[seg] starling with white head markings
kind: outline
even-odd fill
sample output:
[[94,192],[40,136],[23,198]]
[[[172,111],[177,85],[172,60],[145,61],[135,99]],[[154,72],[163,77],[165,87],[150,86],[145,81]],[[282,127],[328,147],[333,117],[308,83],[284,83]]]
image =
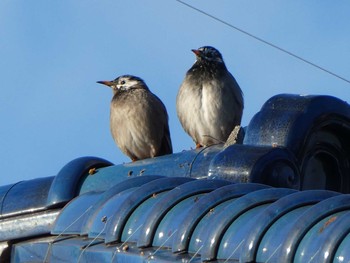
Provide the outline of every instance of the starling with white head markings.
[[123,153],[130,157],[132,161],[134,161],[172,153],[172,146],[169,129],[167,112],[165,106],[159,98],[151,92],[143,80],[138,77],[130,75],[123,75],[112,81],[98,81],[98,83],[106,85],[112,88],[113,92],[113,96],[110,108],[110,127],[112,135],[116,143]]
[[191,136],[195,143],[197,148],[225,142],[234,128],[240,125],[244,106],[243,98],[243,94],[238,84],[233,76],[227,69],[220,52],[212,46],[205,46],[193,51],[196,56],[196,60],[193,66],[188,70],[179,90],[176,101],[177,115],[185,131]]

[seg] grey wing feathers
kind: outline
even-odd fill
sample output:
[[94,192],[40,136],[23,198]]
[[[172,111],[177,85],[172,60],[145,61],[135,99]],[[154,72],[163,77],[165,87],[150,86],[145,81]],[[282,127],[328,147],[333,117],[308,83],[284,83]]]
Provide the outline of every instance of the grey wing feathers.
[[154,103],[159,104],[155,107],[157,110],[157,117],[163,121],[159,124],[163,126],[159,128],[163,128],[163,135],[160,148],[158,153],[157,156],[163,155],[166,154],[171,154],[173,153],[172,144],[171,140],[169,127],[168,122],[168,116],[165,105],[163,103],[157,96],[153,94],[154,99]]
[[234,93],[237,104],[241,106],[242,110],[244,108],[243,93],[237,82],[233,76],[230,72],[228,72],[231,83],[232,81],[232,85],[234,88]]
[[230,83],[228,86],[232,87],[233,98],[235,101],[234,106],[235,104],[235,115],[237,119],[236,119],[235,123],[239,123],[240,124],[244,107],[244,104],[243,93],[239,85],[233,76],[230,72],[226,72],[228,73],[226,77],[228,83],[229,82]]
[[164,135],[162,141],[161,147],[158,155],[172,154],[173,153],[172,144],[171,140],[170,133],[168,125],[167,124],[164,130]]

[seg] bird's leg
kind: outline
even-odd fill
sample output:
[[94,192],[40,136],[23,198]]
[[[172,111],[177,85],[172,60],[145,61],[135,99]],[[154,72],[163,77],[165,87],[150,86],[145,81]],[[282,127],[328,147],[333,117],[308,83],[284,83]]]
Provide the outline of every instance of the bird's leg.
[[200,143],[196,143],[196,149],[203,147]]

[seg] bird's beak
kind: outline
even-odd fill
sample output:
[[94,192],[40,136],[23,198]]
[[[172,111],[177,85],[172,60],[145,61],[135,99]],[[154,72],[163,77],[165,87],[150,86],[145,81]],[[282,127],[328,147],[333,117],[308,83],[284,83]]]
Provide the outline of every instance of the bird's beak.
[[191,51],[197,56],[201,56],[202,52],[200,50],[192,49]]
[[97,83],[105,85],[110,87],[113,86],[113,82],[111,81],[97,81]]

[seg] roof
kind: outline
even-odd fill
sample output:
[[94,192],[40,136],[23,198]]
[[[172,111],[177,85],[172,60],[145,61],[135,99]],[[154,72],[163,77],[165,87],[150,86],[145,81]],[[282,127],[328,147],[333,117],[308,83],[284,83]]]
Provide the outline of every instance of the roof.
[[267,101],[245,129],[244,139],[240,142],[226,147],[218,145],[130,163],[115,165],[106,160],[95,157],[82,157],[71,161],[55,176],[19,182],[15,184],[0,187],[0,262],[200,262],[204,261],[227,262],[334,262],[350,261],[350,152],[350,106],[345,102],[330,96],[306,96],[282,94],[273,97]]

